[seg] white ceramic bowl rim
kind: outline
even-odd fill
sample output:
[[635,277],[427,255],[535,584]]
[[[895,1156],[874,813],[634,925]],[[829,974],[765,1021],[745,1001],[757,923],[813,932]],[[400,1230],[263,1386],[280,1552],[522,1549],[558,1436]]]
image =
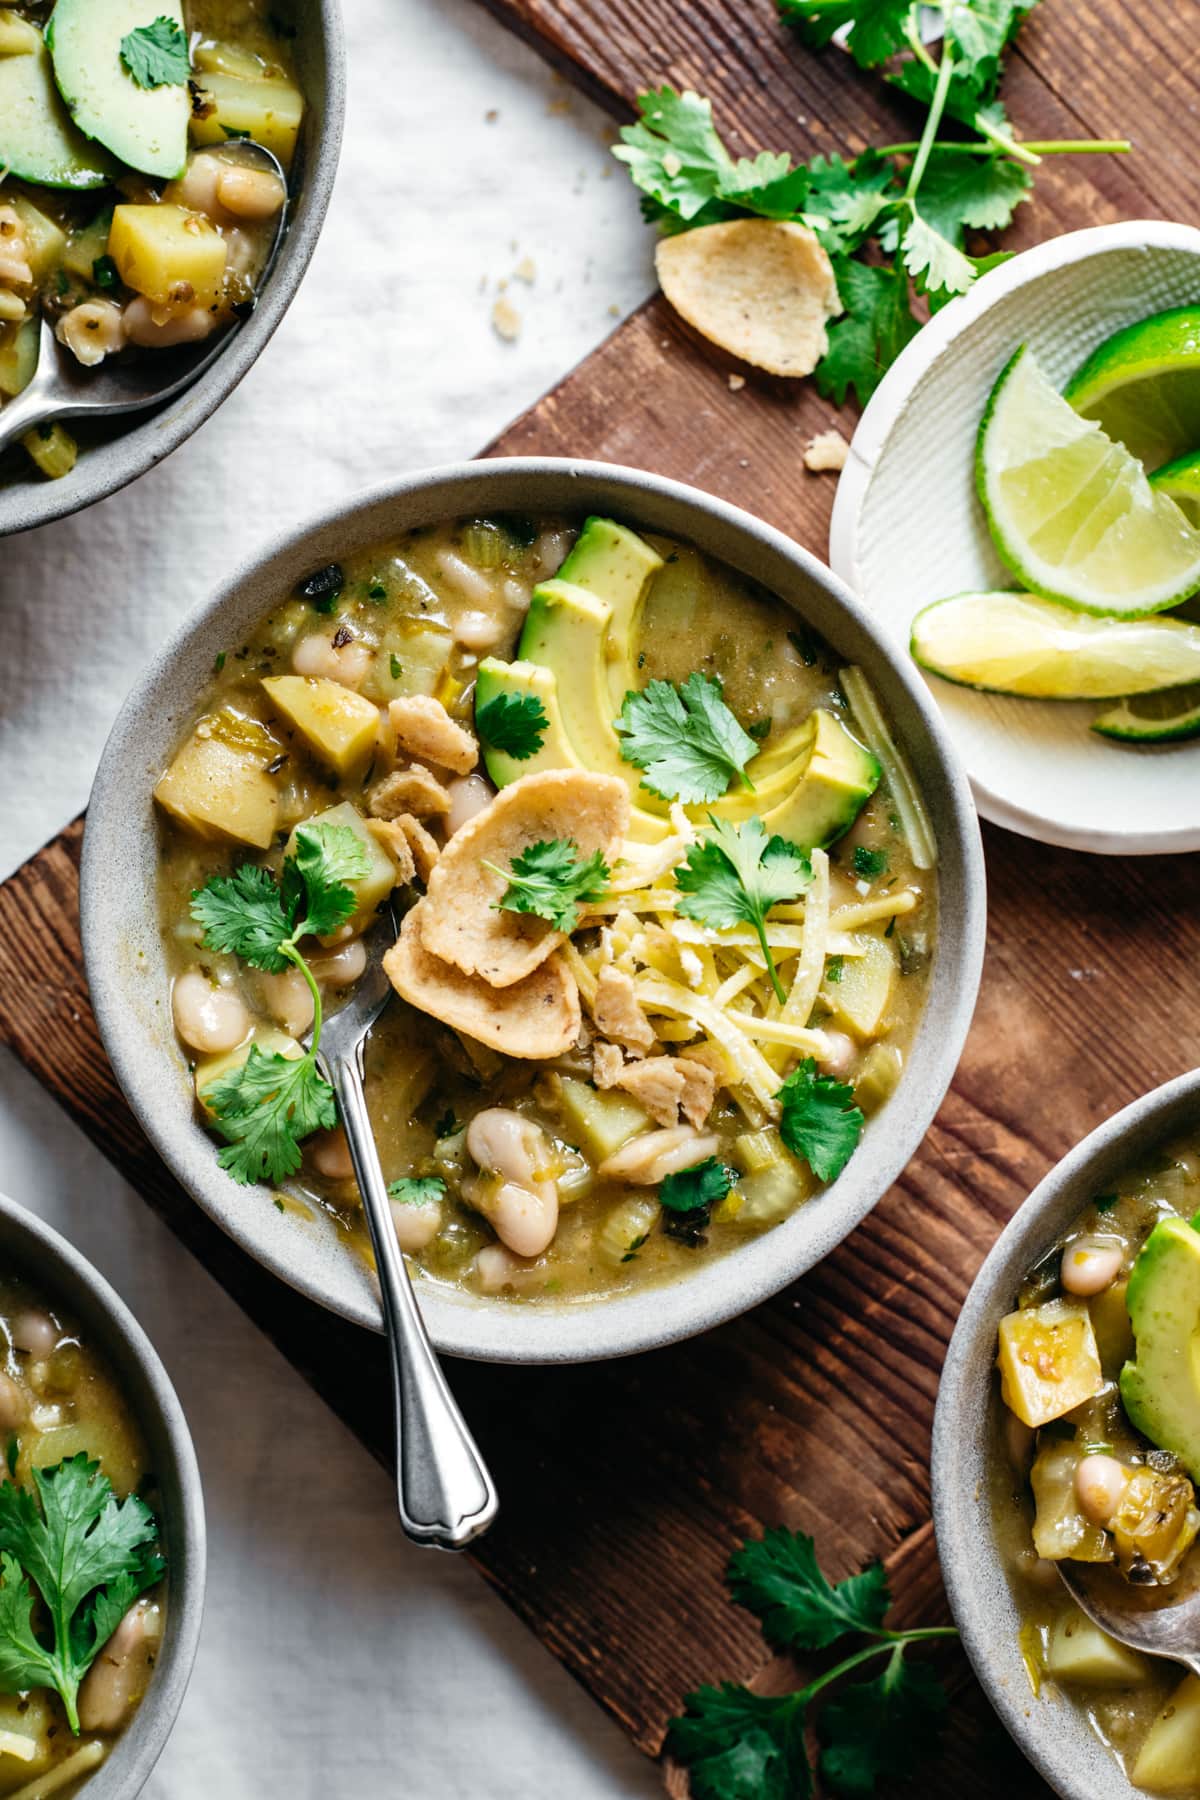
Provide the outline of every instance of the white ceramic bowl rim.
[[932,1481],[934,1525],[946,1591],[967,1652],[982,1685],[1008,1731],[1044,1778],[1067,1800],[1138,1800],[1118,1763],[1067,1699],[1033,1698],[1018,1641],[1019,1614],[995,1543],[989,1491],[990,1445],[996,1335],[999,1320],[1014,1307],[1021,1279],[1097,1193],[1106,1192],[1124,1173],[1164,1143],[1200,1124],[1200,1071],[1192,1071],[1158,1087],[1106,1120],[1055,1166],[1020,1207],[987,1256],[963,1305],[946,1357],[939,1388],[932,1442]]
[[149,790],[212,667],[212,658],[313,568],[418,523],[489,510],[612,510],[643,526],[686,537],[785,596],[800,593],[808,619],[844,656],[865,666],[916,766],[940,839],[941,928],[918,1045],[899,1088],[837,1184],[773,1230],[670,1285],[598,1303],[524,1306],[424,1290],[421,1303],[434,1341],[447,1352],[493,1360],[548,1362],[594,1359],[653,1348],[716,1324],[771,1296],[827,1254],[871,1209],[914,1153],[949,1084],[972,1016],[985,940],[985,887],[978,827],[967,786],[933,707],[915,673],[886,654],[854,599],[818,561],[779,532],[718,499],[657,476],[611,465],[552,459],[477,461],[419,473],[335,506],[303,532],[279,537],[180,625],[139,680],[114,727],[93,788],[83,855],[81,907],[87,970],[97,1018],[120,1084],[156,1148],[200,1204],[251,1254],[308,1296],[366,1327],[381,1328],[373,1282],[342,1246],[319,1242],[293,1219],[282,1219],[259,1190],[239,1189],[218,1169],[211,1140],[200,1127],[162,1016],[167,989],[150,905],[131,927],[131,882],[152,886],[156,840]]
[[[830,561],[833,568],[851,587],[858,588],[860,518],[876,463],[927,373],[982,316],[1020,289],[1057,270],[1114,252],[1151,249],[1182,250],[1200,258],[1200,229],[1167,220],[1144,219],[1103,225],[1065,233],[1020,253],[980,278],[968,293],[952,302],[924,326],[888,371],[866,407],[853,436],[847,463],[839,479],[830,526]],[[1149,832],[1078,830],[1049,804],[1044,811],[1018,805],[968,770],[979,813],[996,824],[1036,840],[1083,852],[1133,855],[1186,852],[1200,849],[1200,826],[1193,817],[1182,817],[1177,828]],[[1053,802],[1054,783],[1047,781],[1047,800]]]
[[104,1277],[59,1233],[12,1199],[0,1194],[0,1245],[15,1267],[76,1316],[109,1366],[148,1443],[162,1499],[162,1520],[168,1557],[166,1633],[149,1688],[129,1728],[120,1736],[102,1767],[86,1783],[87,1800],[132,1800],[144,1785],[167,1742],[187,1688],[199,1640],[204,1606],[206,1542],[203,1494],[192,1441],[178,1397],[157,1354],[137,1320]]

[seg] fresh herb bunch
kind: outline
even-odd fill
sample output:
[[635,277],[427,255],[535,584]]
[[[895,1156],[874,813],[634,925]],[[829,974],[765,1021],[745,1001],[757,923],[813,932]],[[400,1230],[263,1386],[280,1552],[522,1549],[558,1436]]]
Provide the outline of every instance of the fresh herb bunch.
[[[998,93],[1006,52],[1036,0],[936,0],[926,9],[908,0],[778,0],[780,12],[817,49],[848,23],[847,49],[862,68],[891,63],[885,78],[927,110],[918,140],[872,148],[847,161],[836,155],[795,164],[785,151],[734,160],[716,131],[708,99],[666,87],[639,97],[640,122],[624,128],[614,154],[628,165],[647,217],[671,233],[745,215],[800,222],[814,230],[831,259],[844,312],[830,327],[828,350],[814,373],[820,392],[842,405],[852,387],[864,405],[887,369],[919,329],[914,298],[936,310],[1005,256],[968,254],[966,233],[1003,231],[1032,187],[1033,171],[1045,155],[1078,152],[1121,153],[1131,148],[1126,140],[1023,142],[1016,137]],[[936,58],[921,38],[921,11],[939,12],[944,33]]]
[[203,929],[203,944],[216,953],[232,953],[259,970],[278,974],[293,966],[302,973],[313,999],[314,1019],[310,1049],[296,1059],[252,1045],[247,1060],[207,1085],[200,1096],[226,1141],[219,1163],[238,1183],[278,1182],[300,1168],[302,1140],[318,1129],[331,1129],[338,1121],[333,1091],[316,1067],[323,1020],[320,990],[298,945],[305,936],[328,936],[353,915],[358,901],[351,883],[366,876],[369,864],[364,844],[349,826],[307,823],[296,828],[294,854],[286,858],[278,882],[269,869],[245,863],[231,876],[214,876],[190,898],[192,917]]
[[740,825],[710,817],[711,833],[688,849],[685,861],[676,871],[676,885],[683,896],[677,911],[717,930],[748,923],[757,935],[777,998],[785,1004],[786,995],[769,945],[766,928],[767,915],[774,904],[797,899],[811,880],[811,861],[801,850],[778,835],[769,836],[760,818],[752,817]]
[[745,772],[746,765],[758,752],[758,746],[725,703],[720,679],[694,671],[680,687],[655,678],[642,690],[627,693],[614,728],[621,740],[621,758],[646,772],[641,785],[665,800],[687,803],[710,802],[722,797],[735,778],[750,792],[754,786]]
[[495,909],[536,915],[548,921],[558,930],[568,933],[574,931],[578,922],[577,904],[598,900],[604,892],[611,872],[599,850],[584,859],[575,843],[565,838],[537,842],[518,854],[507,871],[485,860],[482,865],[509,883]]
[[[868,1641],[790,1695],[766,1696],[734,1683],[703,1687],[686,1697],[684,1715],[671,1720],[667,1748],[688,1767],[694,1800],[804,1800],[813,1793],[815,1774],[834,1795],[855,1798],[874,1794],[878,1778],[905,1779],[936,1741],[947,1706],[943,1688],[927,1664],[910,1660],[908,1650],[919,1642],[958,1636],[952,1626],[896,1631],[883,1625],[891,1600],[885,1573],[879,1564],[833,1585],[820,1572],[812,1538],[780,1528],[746,1544],[732,1555],[726,1576],[734,1599],[757,1616],[770,1643],[791,1651],[821,1652],[854,1636]],[[886,1657],[877,1677],[844,1683],[831,1698],[822,1697],[854,1669]],[[814,1723],[819,1750],[816,1770],[810,1760],[806,1731],[818,1702]]]
[[[134,1601],[161,1578],[166,1564],[154,1546],[159,1530],[151,1509],[136,1494],[119,1501],[99,1465],[81,1453],[53,1467],[32,1470],[33,1492],[9,1482],[0,1487],[0,1691],[12,1694],[35,1688],[53,1688],[62,1699],[71,1730],[78,1736],[77,1695],[83,1677]],[[34,1622],[35,1597],[43,1604],[47,1622]]]

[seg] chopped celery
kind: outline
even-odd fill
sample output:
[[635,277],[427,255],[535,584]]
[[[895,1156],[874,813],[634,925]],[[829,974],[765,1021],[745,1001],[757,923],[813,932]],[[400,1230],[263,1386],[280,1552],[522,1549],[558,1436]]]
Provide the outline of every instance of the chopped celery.
[[618,1266],[633,1260],[657,1222],[661,1209],[657,1200],[644,1195],[631,1195],[616,1204],[607,1215],[600,1229],[598,1240],[600,1251],[609,1263]]
[[60,479],[71,472],[77,459],[78,445],[73,436],[59,424],[37,426],[25,433],[21,441],[30,456],[43,475],[50,479]]
[[894,1092],[903,1070],[903,1054],[897,1046],[880,1042],[871,1046],[854,1081],[855,1100],[862,1111],[868,1115],[877,1110]]
[[1050,1439],[1042,1445],[1034,1462],[1030,1477],[1036,1508],[1032,1536],[1037,1555],[1052,1560],[1070,1559],[1089,1562],[1107,1562],[1113,1559],[1112,1547],[1104,1530],[1088,1520],[1079,1507],[1075,1487],[1075,1471],[1081,1456],[1073,1440]]

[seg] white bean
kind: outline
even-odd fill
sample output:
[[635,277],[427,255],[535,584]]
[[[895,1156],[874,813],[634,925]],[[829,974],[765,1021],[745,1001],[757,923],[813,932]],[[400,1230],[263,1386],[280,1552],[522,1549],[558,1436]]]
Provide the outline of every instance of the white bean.
[[1076,1467],[1074,1483],[1077,1500],[1085,1516],[1097,1525],[1106,1526],[1117,1510],[1130,1478],[1129,1470],[1115,1458],[1104,1454],[1095,1454],[1084,1457]]
[[218,174],[216,182],[216,198],[228,212],[245,219],[260,221],[274,216],[284,203],[285,192],[277,176],[270,170],[228,165]]
[[12,1318],[10,1327],[12,1341],[16,1348],[40,1359],[45,1359],[53,1353],[61,1335],[59,1328],[48,1313],[39,1308],[26,1307]]
[[468,610],[459,615],[454,626],[454,637],[459,644],[471,651],[489,651],[498,644],[506,629],[505,622],[492,613],[480,610]]
[[1060,1277],[1063,1288],[1068,1292],[1083,1297],[1096,1295],[1109,1287],[1120,1273],[1123,1263],[1123,1249],[1119,1244],[1084,1238],[1067,1245],[1063,1251],[1060,1268]]
[[502,595],[506,603],[512,610],[520,615],[527,614],[531,602],[532,592],[530,584],[515,577],[509,577],[503,582]]
[[494,796],[494,791],[486,778],[479,774],[475,773],[449,780],[447,788],[450,798],[450,806],[446,821],[447,836],[451,836],[489,805]]
[[204,974],[193,970],[177,978],[172,989],[172,1009],[175,1028],[180,1038],[191,1048],[206,1055],[234,1049],[244,1041],[251,1027],[250,1013],[239,995],[230,989],[214,986]]
[[321,1175],[330,1180],[348,1180],[353,1178],[354,1170],[348,1142],[343,1129],[339,1127],[322,1133],[311,1139],[313,1165]]
[[510,1109],[497,1107],[482,1110],[471,1120],[467,1134],[467,1150],[481,1169],[497,1174],[510,1181],[531,1185],[545,1181],[552,1161],[551,1148],[545,1134],[535,1122]]
[[857,1053],[857,1046],[847,1034],[837,1030],[825,1029],[823,1034],[827,1045],[818,1059],[823,1070],[838,1078],[844,1078],[850,1071]]
[[636,1185],[656,1185],[668,1175],[702,1162],[719,1150],[719,1138],[713,1134],[700,1134],[689,1127],[674,1127],[643,1133],[602,1162],[597,1173],[602,1177],[624,1180]]
[[227,165],[218,157],[201,153],[192,157],[183,175],[170,183],[163,197],[171,202],[210,215],[218,212],[219,204],[217,197],[218,182]]
[[143,347],[162,348],[199,341],[209,336],[218,322],[217,315],[204,307],[192,307],[180,312],[155,306],[145,296],[138,296],[125,307],[123,317],[126,336],[129,342]]
[[12,1432],[24,1423],[28,1410],[25,1394],[16,1381],[6,1374],[0,1372],[0,1431]]
[[314,953],[308,959],[310,969],[321,984],[337,989],[349,987],[359,980],[365,971],[367,959],[365,946],[358,938],[331,949]]
[[292,664],[295,673],[305,676],[330,679],[353,689],[359,687],[369,671],[373,660],[373,653],[369,645],[351,637],[340,643],[334,641],[342,632],[340,627],[333,635],[313,634],[299,640],[293,651]]
[[114,1731],[119,1727],[139,1694],[147,1676],[145,1649],[149,1636],[153,1603],[142,1598],[127,1611],[92,1666],[79,1689],[78,1708],[81,1726],[86,1731]]
[[571,547],[574,533],[564,530],[552,530],[541,533],[533,547],[536,560],[536,579],[543,579],[556,573]]
[[558,1220],[557,1182],[544,1180],[531,1187],[510,1179],[497,1185],[489,1184],[478,1200],[479,1208],[492,1225],[503,1243],[518,1256],[534,1258],[547,1249],[555,1234]]
[[311,992],[299,969],[293,967],[278,973],[260,973],[258,980],[263,1002],[275,1020],[293,1037],[300,1038],[311,1028],[314,1018],[314,1004]]
[[125,343],[126,333],[122,309],[110,300],[97,298],[80,303],[63,315],[56,328],[56,335],[82,365],[90,367],[98,365],[108,355],[120,350]]
[[447,547],[438,552],[437,563],[439,571],[451,588],[457,590],[459,596],[473,606],[482,607],[490,605],[494,598],[489,578]]
[[442,1208],[438,1201],[411,1203],[393,1199],[390,1206],[397,1241],[401,1250],[407,1253],[418,1252],[431,1242],[441,1228]]
[[481,1291],[486,1294],[497,1294],[506,1287],[517,1286],[519,1275],[528,1266],[501,1245],[488,1245],[479,1250],[475,1259],[474,1268],[479,1277]]

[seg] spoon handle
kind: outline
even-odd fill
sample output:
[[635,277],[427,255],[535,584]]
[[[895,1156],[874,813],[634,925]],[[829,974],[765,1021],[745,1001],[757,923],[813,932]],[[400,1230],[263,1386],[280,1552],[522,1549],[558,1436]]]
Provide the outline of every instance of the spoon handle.
[[497,1514],[498,1501],[493,1481],[452,1395],[426,1333],[394,1231],[388,1196],[365,1100],[359,1048],[356,1054],[330,1061],[329,1073],[346,1133],[375,1255],[390,1353],[395,1408],[398,1503],[403,1530],[416,1543],[457,1551],[487,1530]]

